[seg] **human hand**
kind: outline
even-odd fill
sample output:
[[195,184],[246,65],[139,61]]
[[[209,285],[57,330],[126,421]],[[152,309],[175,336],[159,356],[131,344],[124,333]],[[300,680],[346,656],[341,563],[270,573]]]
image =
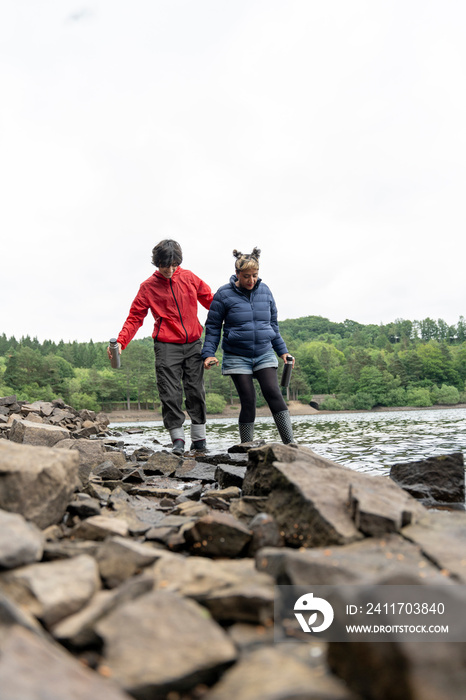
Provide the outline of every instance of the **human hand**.
[[214,357],[209,357],[204,360],[204,365],[205,369],[209,369],[214,366],[219,366],[219,361]]
[[[109,345],[108,347],[107,345],[107,354],[110,360],[112,359],[112,352]],[[118,347],[119,354],[121,355],[122,349],[122,347],[120,343],[117,343]]]
[[287,358],[290,357],[292,358],[292,368],[294,368],[295,364],[295,358],[288,353],[286,353],[282,355],[281,358],[285,363],[287,362]]

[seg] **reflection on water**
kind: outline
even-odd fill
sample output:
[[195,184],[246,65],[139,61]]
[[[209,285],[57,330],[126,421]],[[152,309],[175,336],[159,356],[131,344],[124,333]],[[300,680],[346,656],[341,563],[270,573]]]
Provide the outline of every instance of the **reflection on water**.
[[[388,412],[297,416],[292,418],[295,438],[298,443],[309,447],[322,456],[363,472],[377,474],[387,474],[391,465],[397,462],[414,460],[447,453],[466,450],[466,408]],[[137,429],[143,430],[142,434],[124,435],[124,441],[128,448],[144,446],[154,447],[154,439],[165,445],[169,442],[168,434],[160,421],[133,424],[111,424],[111,428],[116,430]],[[209,419],[207,425],[207,437],[209,449],[216,451],[225,451],[238,441],[237,420],[232,419]],[[269,418],[257,418],[255,436],[270,442],[279,440],[273,420]],[[186,435],[189,435],[189,423],[186,423]]]

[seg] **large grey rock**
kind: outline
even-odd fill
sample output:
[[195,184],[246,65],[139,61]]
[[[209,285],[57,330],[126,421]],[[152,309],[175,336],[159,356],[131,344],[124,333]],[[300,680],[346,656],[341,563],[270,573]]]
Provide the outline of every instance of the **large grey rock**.
[[59,442],[70,437],[67,429],[57,426],[25,420],[15,420],[12,425],[9,438],[12,442],[30,445],[52,447]]
[[423,506],[415,501],[412,497],[391,481],[382,476],[366,476],[359,473],[356,481],[350,481],[349,492],[349,500],[351,515],[359,531],[368,536],[382,536],[387,533],[398,532],[405,526],[423,517],[426,512]]
[[107,454],[104,448],[104,444],[102,440],[72,439],[67,435],[67,439],[57,444],[57,448],[67,450],[77,451],[79,455],[79,479],[84,487],[88,482],[90,474],[93,468],[96,467],[107,459]]
[[228,513],[220,513],[214,512],[201,518],[184,530],[184,537],[192,552],[199,556],[213,556],[234,557],[239,556],[243,553],[252,536],[251,531]]
[[236,486],[242,489],[242,487],[246,472],[246,466],[237,466],[230,464],[219,464],[215,471],[215,479],[220,485],[222,489],[231,486]]
[[140,572],[146,567],[152,564],[163,555],[163,550],[157,549],[149,543],[145,543],[135,542],[125,538],[116,536],[107,538],[98,550],[96,558],[98,564],[101,577],[108,588],[115,588],[132,576]]
[[0,441],[0,507],[7,511],[19,513],[42,529],[61,521],[78,482],[79,456],[74,452],[63,452],[53,449],[28,445],[19,445],[10,441]]
[[175,473],[175,477],[177,478],[193,480],[199,480],[204,483],[210,483],[215,481],[215,477],[216,467],[208,463],[200,462],[196,462],[193,460],[187,460],[179,467],[178,467]]
[[63,649],[19,626],[13,626],[5,636],[0,635],[0,696],[5,700],[88,700],[92,698],[105,698],[105,700],[131,700],[131,698],[112,681],[88,669]]
[[134,577],[113,590],[100,590],[90,599],[89,603],[76,613],[65,618],[52,627],[51,632],[56,639],[69,648],[79,649],[89,647],[98,647],[101,640],[95,630],[96,623],[121,605],[151,591],[153,587],[152,577],[142,575]]
[[405,463],[398,463],[391,466],[390,477],[401,487],[414,497],[430,502],[435,501],[443,503],[465,503],[465,473],[463,452],[436,456],[421,460]]
[[41,416],[47,417],[51,415],[55,409],[54,405],[50,402],[40,401],[35,401],[37,402],[23,404],[21,407],[21,413],[26,415],[30,415],[37,414]]
[[273,617],[274,579],[266,573],[257,571],[252,559],[232,560],[212,560],[200,557],[186,557],[174,554],[162,556],[153,567],[154,587],[168,590],[193,599],[207,607],[215,619],[222,622],[243,621],[258,624],[270,623]]
[[394,574],[401,576],[409,576],[421,583],[428,582],[444,583],[445,578],[431,561],[423,555],[419,546],[405,540],[401,535],[393,534],[383,538],[368,538],[347,545],[298,550],[289,548],[264,547],[256,553],[256,563],[258,570],[267,572],[276,580],[277,585],[334,585],[364,583],[381,583]]
[[87,555],[81,555],[76,558],[28,565],[0,574],[0,590],[14,602],[27,610],[43,622],[45,626],[49,627],[55,624],[60,620],[80,610],[92,597],[100,587],[100,581],[97,565],[94,559]]
[[40,560],[42,556],[44,544],[44,538],[40,530],[32,523],[26,521],[21,515],[0,510],[0,569],[9,569],[32,563]]
[[331,669],[342,679],[361,697],[373,700],[458,700],[464,700],[466,683],[466,643],[452,643],[439,641],[426,643],[412,642],[395,643],[391,642],[381,643],[333,643],[329,644],[328,659]]
[[99,478],[104,481],[111,480],[121,480],[124,476],[122,470],[115,466],[112,460],[107,459],[92,469],[92,475]]
[[98,515],[90,517],[76,525],[72,532],[74,537],[82,539],[97,540],[103,540],[109,536],[116,535],[124,537],[128,534],[128,526],[126,522],[120,518],[103,515]]
[[4,635],[9,633],[10,629],[14,626],[20,626],[30,630],[39,636],[48,637],[47,633],[35,617],[17,605],[0,591],[0,646],[1,640]]
[[15,395],[10,395],[12,396],[0,397],[0,406],[7,406],[9,407],[16,404],[17,402],[17,396]]
[[221,627],[209,618],[206,610],[195,602],[168,592],[154,591],[120,607],[97,624],[96,629],[104,642],[105,655],[102,664],[109,669],[112,677],[128,692],[138,698],[164,698],[168,692],[180,691],[190,688],[195,683],[209,682],[236,659],[236,651],[233,644]]
[[238,663],[226,672],[222,678],[205,696],[205,700],[275,700],[350,700],[355,698],[340,681],[331,675],[321,662],[317,668],[312,668],[299,659],[277,648],[265,647],[253,651],[244,656]]
[[[287,545],[297,547],[312,547],[338,544],[343,545],[360,539],[365,535],[379,535],[385,532],[393,532],[424,514],[424,508],[401,489],[387,479],[368,476],[337,464],[317,455],[307,448],[272,444],[251,450],[249,454],[250,461],[243,486],[243,494],[253,496],[268,496],[264,510],[275,517]],[[379,517],[377,505],[384,510]]]
[[176,470],[183,462],[183,458],[163,450],[150,455],[144,467],[144,471],[150,474],[158,474],[167,476],[171,476],[175,474]]
[[466,532],[466,513],[462,511],[429,511],[421,521],[403,529],[402,533],[404,537],[418,545],[426,557],[436,564],[446,575],[453,575],[460,581],[466,584],[466,556],[465,552]]

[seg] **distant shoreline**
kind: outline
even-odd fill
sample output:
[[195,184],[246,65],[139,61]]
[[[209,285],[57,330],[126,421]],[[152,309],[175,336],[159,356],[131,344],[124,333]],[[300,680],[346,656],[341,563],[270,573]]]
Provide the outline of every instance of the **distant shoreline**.
[[[291,416],[310,415],[331,415],[365,413],[375,413],[424,410],[440,410],[460,408],[466,408],[466,404],[446,405],[437,405],[429,407],[414,407],[410,406],[398,407],[382,407],[369,410],[342,410],[338,411],[322,410],[317,410],[306,404],[303,404],[297,401],[289,401],[288,406]],[[150,421],[162,421],[162,415],[160,412],[151,410],[124,410],[122,411],[115,411],[106,413],[109,419],[110,423],[134,423]],[[239,411],[239,404],[232,406],[227,406],[223,412],[218,414],[207,414],[207,420],[212,419],[237,418]],[[256,413],[257,417],[272,416],[267,406],[257,407]]]

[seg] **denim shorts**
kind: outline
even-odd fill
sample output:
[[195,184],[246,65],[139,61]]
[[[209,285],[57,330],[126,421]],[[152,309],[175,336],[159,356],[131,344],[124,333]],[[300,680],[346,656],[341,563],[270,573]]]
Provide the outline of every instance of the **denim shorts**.
[[270,367],[278,367],[278,359],[273,349],[271,349],[261,356],[251,358],[232,354],[224,352],[222,364],[222,375],[237,374],[252,374],[258,370]]

